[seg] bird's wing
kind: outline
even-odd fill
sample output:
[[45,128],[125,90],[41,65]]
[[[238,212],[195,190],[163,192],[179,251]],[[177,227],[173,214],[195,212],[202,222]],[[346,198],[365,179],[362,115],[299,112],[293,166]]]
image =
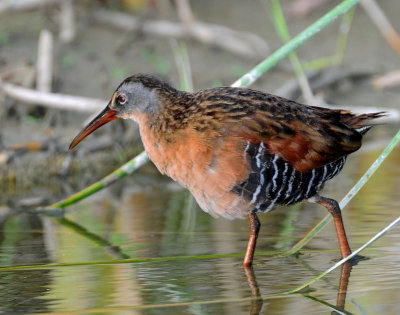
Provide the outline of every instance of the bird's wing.
[[241,118],[241,122],[231,125],[241,137],[253,143],[263,143],[270,152],[276,154],[300,171],[304,173],[332,162],[357,150],[361,145],[361,134],[341,121],[341,110],[329,110],[312,107],[281,99],[276,97],[274,102],[260,106],[256,106],[252,114]]
[[345,110],[335,110],[305,105],[276,96],[258,91],[249,89],[224,87],[204,90],[196,93],[194,98],[198,103],[198,116],[193,116],[196,121],[196,130],[213,132],[237,137],[240,142],[245,146],[248,141],[254,144],[264,143],[265,147],[272,153],[276,154],[303,173],[330,163],[357,150],[361,145],[362,134],[366,132],[369,120],[380,117],[382,113],[357,115]]

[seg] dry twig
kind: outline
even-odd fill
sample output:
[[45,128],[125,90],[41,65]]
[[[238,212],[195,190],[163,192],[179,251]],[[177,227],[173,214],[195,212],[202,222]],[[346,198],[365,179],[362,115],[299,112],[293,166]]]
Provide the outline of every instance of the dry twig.
[[19,11],[36,9],[45,6],[56,5],[60,4],[62,0],[4,0],[0,1],[0,14],[2,14]]
[[75,37],[75,17],[73,4],[73,0],[63,0],[61,4],[60,19],[59,18],[60,24],[60,38],[64,43],[68,43],[72,42]]
[[186,29],[190,31],[192,29],[194,22],[195,24],[195,19],[188,0],[175,0],[175,4],[177,8],[177,11],[179,18],[184,26],[186,27]]
[[374,87],[378,89],[382,89],[386,88],[400,85],[400,70],[396,70],[388,73],[382,76],[375,78],[374,78],[372,82]]
[[305,16],[310,13],[315,9],[323,5],[329,1],[330,0],[296,0],[291,6],[289,13],[290,16],[298,17],[302,17]]
[[25,88],[10,83],[2,82],[0,79],[0,91],[4,93],[7,96],[24,103],[36,105],[40,105],[48,107],[55,108],[62,110],[70,110],[86,112],[95,112],[103,108],[107,101],[103,100],[68,95],[55,93],[46,93],[31,89]]
[[377,27],[386,40],[395,51],[400,55],[400,37],[388,19],[385,14],[376,2],[375,0],[361,0],[360,4],[374,23]]
[[238,32],[223,26],[203,23],[199,22],[194,22],[190,30],[186,29],[182,24],[163,20],[147,20],[143,21],[139,18],[122,12],[113,12],[106,10],[96,10],[94,13],[94,19],[98,22],[108,25],[130,32],[140,31],[147,34],[165,37],[172,37],[177,39],[188,38],[190,37],[201,42],[225,49],[241,56],[252,58],[257,58],[264,57],[268,54],[269,50],[268,44],[261,38],[255,34],[244,32]]
[[36,75],[36,87],[38,91],[45,92],[51,92],[52,84],[52,77],[53,69],[52,71],[53,63],[53,36],[49,30],[44,29],[40,33],[39,37],[38,52],[37,68]]

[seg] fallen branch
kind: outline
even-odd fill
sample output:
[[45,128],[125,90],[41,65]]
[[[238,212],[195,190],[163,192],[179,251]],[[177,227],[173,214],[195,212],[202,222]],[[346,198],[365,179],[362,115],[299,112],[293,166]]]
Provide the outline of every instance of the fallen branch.
[[93,16],[95,21],[130,32],[142,32],[147,34],[165,37],[172,37],[177,39],[188,38],[192,38],[201,42],[225,49],[241,56],[252,58],[257,58],[264,57],[268,54],[269,50],[268,44],[261,38],[257,35],[251,33],[235,31],[223,26],[198,22],[194,22],[188,30],[183,24],[162,20],[147,20],[143,21],[141,18],[121,12],[114,12],[99,9],[93,12]]
[[360,4],[366,12],[370,18],[377,27],[383,36],[393,49],[400,55],[400,37],[388,19],[385,14],[375,0],[361,0]]
[[36,87],[38,91],[50,93],[52,88],[53,60],[53,36],[49,30],[43,29],[40,33],[39,37],[38,52],[37,66],[36,77]]
[[396,70],[388,73],[384,75],[373,79],[372,82],[373,86],[377,89],[382,89],[386,88],[400,85],[400,70]]
[[188,0],[174,0],[175,4],[179,18],[184,26],[189,30],[191,29],[195,21],[194,15],[191,9],[190,4]]
[[289,10],[289,16],[292,16],[298,18],[304,17],[313,11],[317,8],[327,3],[328,3],[329,0],[296,0],[291,6]]
[[61,8],[59,21],[60,29],[60,37],[61,41],[65,43],[69,43],[73,41],[75,37],[75,15],[73,3],[73,0],[63,0],[61,4]]
[[36,90],[25,88],[9,83],[5,83],[0,80],[0,91],[4,93],[7,96],[24,103],[43,106],[65,110],[70,110],[93,113],[103,108],[107,102],[106,100],[102,100],[83,97],[62,94],[41,92]]
[[8,0],[2,0],[4,1],[0,1],[0,14],[2,14],[19,11],[36,9],[45,6],[56,5],[61,4],[59,3],[63,0],[16,0],[12,1]]

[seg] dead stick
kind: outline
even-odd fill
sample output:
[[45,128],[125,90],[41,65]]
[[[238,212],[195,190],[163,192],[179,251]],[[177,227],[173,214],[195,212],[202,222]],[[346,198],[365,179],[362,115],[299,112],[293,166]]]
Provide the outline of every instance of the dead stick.
[[269,50],[268,44],[260,37],[252,33],[242,32],[238,32],[223,26],[198,22],[194,22],[189,31],[180,23],[176,23],[164,20],[147,20],[143,21],[137,17],[125,13],[117,12],[113,12],[106,10],[96,10],[93,15],[94,20],[123,30],[132,32],[136,31],[140,31],[147,34],[155,35],[165,37],[172,37],[177,39],[190,37],[201,42],[222,48],[230,51],[236,54],[250,58],[257,58],[264,57],[268,54]]
[[75,37],[75,15],[73,3],[73,0],[63,0],[61,4],[60,19],[60,38],[64,43],[68,43],[72,42]]
[[388,19],[385,14],[376,2],[375,0],[361,0],[360,4],[377,27],[383,36],[386,40],[397,53],[400,54],[400,37]]
[[400,70],[395,70],[397,71],[392,71],[382,76],[374,78],[372,81],[373,86],[378,89],[383,89],[389,87],[400,85]]
[[36,90],[24,88],[13,84],[2,82],[0,79],[0,90],[6,95],[15,99],[15,100],[29,104],[40,105],[59,109],[86,112],[95,112],[103,108],[107,104],[107,100],[102,100],[83,97],[62,94],[41,92]]
[[61,0],[19,0],[17,1],[1,1],[0,4],[0,14],[4,14],[6,13],[19,11],[36,9],[45,6],[52,5],[56,5],[60,4]]
[[188,0],[175,0],[175,4],[177,8],[177,11],[179,18],[184,26],[185,26],[187,30],[191,30],[194,23],[195,19]]
[[51,92],[52,84],[52,79],[53,55],[53,36],[49,30],[44,29],[40,33],[39,37],[38,52],[37,68],[36,79],[36,87],[38,91],[47,93]]

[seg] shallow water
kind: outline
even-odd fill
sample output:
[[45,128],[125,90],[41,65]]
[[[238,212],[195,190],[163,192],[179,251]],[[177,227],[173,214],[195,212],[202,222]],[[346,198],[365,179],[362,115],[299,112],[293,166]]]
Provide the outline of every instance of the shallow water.
[[[3,313],[56,312],[81,313],[116,313],[173,314],[178,313],[201,314],[243,314],[260,312],[266,314],[329,314],[336,304],[340,274],[338,269],[310,286],[303,294],[283,294],[318,275],[336,262],[340,256],[332,223],[308,244],[300,256],[284,257],[277,255],[277,250],[287,248],[298,240],[326,214],[325,208],[306,204],[295,207],[278,209],[270,214],[260,215],[262,226],[252,275],[240,267],[248,236],[246,220],[215,219],[198,209],[188,193],[160,178],[155,180],[147,175],[137,174],[126,179],[118,187],[106,190],[70,208],[64,219],[39,216],[35,214],[20,214],[3,218],[1,222],[0,271],[0,309]],[[400,310],[399,296],[400,292],[400,231],[398,226],[362,253],[367,259],[354,266],[350,275],[345,305],[346,312],[357,314],[398,314]],[[367,184],[343,211],[345,223],[352,248],[356,249],[398,216],[400,196],[400,152],[398,147]],[[342,173],[326,185],[323,195],[340,199],[362,174],[382,150],[382,145],[373,132],[365,141],[379,145],[373,150],[364,150],[351,157]],[[385,139],[394,133],[394,128],[380,126],[379,137]],[[252,296],[257,298],[257,289],[263,304],[252,301]],[[23,266],[13,270],[11,266]]]

